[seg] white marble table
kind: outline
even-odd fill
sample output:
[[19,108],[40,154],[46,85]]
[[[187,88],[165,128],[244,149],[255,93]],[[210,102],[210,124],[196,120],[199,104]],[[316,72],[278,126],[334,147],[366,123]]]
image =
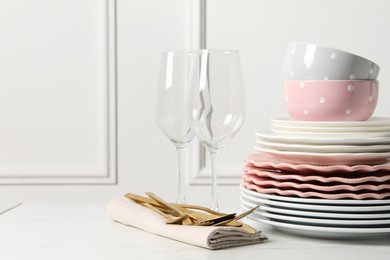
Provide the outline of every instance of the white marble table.
[[113,222],[105,215],[105,204],[22,204],[0,215],[0,260],[25,259],[111,259],[212,259],[268,259],[276,260],[297,259],[304,260],[324,259],[328,260],[341,259],[370,259],[374,260],[385,259],[390,259],[390,238],[359,241],[344,241],[313,239],[294,236],[281,233],[266,226],[261,228],[270,239],[267,243],[235,248],[213,251],[196,247],[150,234],[142,231]]

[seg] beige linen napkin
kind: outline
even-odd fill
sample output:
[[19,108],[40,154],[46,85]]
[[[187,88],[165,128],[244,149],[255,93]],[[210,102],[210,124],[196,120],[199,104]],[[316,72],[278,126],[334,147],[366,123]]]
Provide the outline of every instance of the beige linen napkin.
[[239,227],[215,226],[192,226],[184,225],[166,224],[164,218],[158,214],[134,202],[130,199],[125,197],[118,197],[113,199],[112,199],[108,206],[107,213],[113,220],[126,225],[132,226],[151,233],[186,243],[210,249],[219,249],[238,246],[260,243],[267,239],[260,231],[255,234],[251,234]]

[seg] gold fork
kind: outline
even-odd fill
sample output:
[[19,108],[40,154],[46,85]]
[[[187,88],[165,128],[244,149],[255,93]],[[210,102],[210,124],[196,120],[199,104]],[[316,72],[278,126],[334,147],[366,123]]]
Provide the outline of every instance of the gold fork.
[[[166,219],[168,224],[181,224],[186,225],[209,226],[221,226],[223,225],[239,227],[244,227],[248,231],[252,233],[256,231],[252,228],[247,228],[250,227],[236,220],[238,220],[250,214],[258,208],[258,206],[250,210],[239,215],[234,214],[236,213],[228,214],[213,211],[205,207],[193,205],[169,203],[151,192],[146,192],[147,197],[140,196],[135,194],[127,193],[125,196],[142,205],[152,210]],[[206,211],[208,214],[197,211],[196,210]]]

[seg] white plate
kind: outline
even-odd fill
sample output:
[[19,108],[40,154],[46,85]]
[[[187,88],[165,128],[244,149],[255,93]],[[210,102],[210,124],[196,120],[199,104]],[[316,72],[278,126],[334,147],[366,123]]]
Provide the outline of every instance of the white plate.
[[262,139],[256,139],[256,143],[263,146],[283,151],[302,152],[310,152],[333,153],[364,153],[385,152],[390,152],[390,145],[321,145],[299,144],[290,144],[266,141]]
[[[271,220],[280,221],[285,223],[300,224],[318,226],[349,227],[358,227],[358,226],[367,228],[370,227],[377,227],[381,226],[382,228],[386,227],[390,227],[390,219],[339,219],[319,218],[304,216],[291,216],[275,213],[265,211],[257,210],[253,213],[252,218],[266,218]],[[249,210],[253,208],[250,204],[241,203],[241,208],[244,209]]]
[[272,130],[276,135],[285,136],[309,137],[312,138],[373,138],[386,137],[390,137],[390,132],[387,131],[383,132],[315,132],[293,131],[285,131],[273,129]]
[[271,118],[271,124],[276,124],[285,126],[289,126],[304,127],[302,126],[311,127],[358,127],[381,126],[390,126],[390,118],[386,117],[372,117],[366,121],[299,121],[289,118]]
[[267,200],[255,198],[249,196],[244,194],[241,194],[240,202],[249,203],[252,205],[268,206],[273,208],[286,209],[301,211],[304,213],[309,211],[318,212],[339,213],[346,214],[377,214],[390,213],[390,205],[363,206],[357,206],[325,205],[301,204],[286,202]]
[[283,232],[295,235],[301,236],[318,238],[335,239],[362,239],[373,238],[386,237],[390,235],[390,228],[356,228],[334,227],[324,227],[308,225],[302,225],[296,224],[286,223],[259,218],[258,217],[248,216],[249,219],[267,224]]
[[324,145],[363,145],[390,144],[390,137],[383,137],[359,138],[352,138],[351,136],[343,137],[344,138],[336,137],[338,138],[327,136],[329,137],[323,137],[319,138],[319,137],[314,138],[309,136],[281,136],[274,133],[268,130],[261,131],[256,131],[255,135],[264,139],[265,140],[282,143],[303,144],[310,144],[317,145],[315,144]]
[[345,132],[352,133],[359,132],[363,133],[376,132],[390,132],[390,126],[380,126],[358,127],[323,127],[301,126],[287,126],[276,124],[271,124],[272,130],[276,130],[292,132],[299,132],[316,133],[321,132],[325,134],[326,133],[331,133],[329,134],[336,133],[347,133]]
[[333,205],[362,206],[383,205],[387,205],[390,211],[390,199],[372,200],[363,200],[341,199],[337,200],[325,199],[312,199],[308,198],[290,197],[274,195],[264,194],[247,189],[240,185],[241,194],[243,194],[251,198],[255,198],[276,201],[297,203],[298,204],[302,204],[325,205]]
[[390,152],[372,153],[325,153],[303,152],[281,151],[270,148],[269,149],[259,146],[255,146],[255,150],[266,153],[274,159],[278,161],[283,161],[288,163],[303,164],[308,164],[325,166],[334,165],[374,165],[383,164],[389,162],[390,158]]
[[[294,216],[298,216],[311,217],[320,218],[343,219],[350,219],[348,220],[357,219],[390,219],[390,213],[371,213],[373,214],[367,213],[335,213],[327,212],[305,211],[289,209],[277,208],[270,206],[263,205],[256,211],[262,211],[287,215]],[[250,203],[242,199],[241,204],[248,208],[252,208],[256,206],[256,204]]]
[[359,206],[354,206],[346,205],[348,206],[340,205],[324,205],[304,204],[289,202],[275,201],[264,199],[255,198],[241,193],[241,200],[249,202],[256,205],[266,205],[277,208],[291,209],[295,210],[306,211],[329,212],[340,213],[360,213],[358,214],[389,213],[390,211],[390,205],[385,205],[367,206],[363,205]]
[[267,212],[256,212],[256,215],[267,218],[271,220],[279,221],[287,223],[298,224],[304,224],[316,226],[349,227],[363,227],[367,228],[372,227],[380,227],[384,228],[388,227],[390,228],[389,223],[390,225],[390,219],[360,220],[362,219],[355,220],[335,219],[313,218],[307,217],[289,216],[278,214],[271,213]]
[[346,213],[373,214],[379,213],[381,214],[386,213],[390,213],[390,205],[377,205],[373,206],[367,205],[353,205],[355,206],[347,205],[339,205],[305,204],[289,202],[279,201],[275,201],[267,199],[261,199],[253,197],[243,193],[241,193],[241,200],[257,205],[265,205],[276,208],[290,209],[294,210],[307,211],[326,212],[341,213]]

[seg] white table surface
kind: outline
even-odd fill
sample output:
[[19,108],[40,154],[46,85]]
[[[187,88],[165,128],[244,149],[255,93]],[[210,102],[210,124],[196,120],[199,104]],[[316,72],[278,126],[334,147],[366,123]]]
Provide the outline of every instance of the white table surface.
[[0,260],[25,259],[111,259],[243,259],[268,259],[272,260],[287,259],[313,260],[322,259],[330,260],[339,259],[368,259],[372,260],[385,259],[390,259],[390,238],[370,240],[349,241],[313,239],[289,235],[277,231],[265,225],[260,225],[265,234],[270,238],[268,242],[260,244],[214,251],[200,248],[164,238],[111,221],[106,215],[105,211],[106,205],[102,204],[22,204],[0,215]]

